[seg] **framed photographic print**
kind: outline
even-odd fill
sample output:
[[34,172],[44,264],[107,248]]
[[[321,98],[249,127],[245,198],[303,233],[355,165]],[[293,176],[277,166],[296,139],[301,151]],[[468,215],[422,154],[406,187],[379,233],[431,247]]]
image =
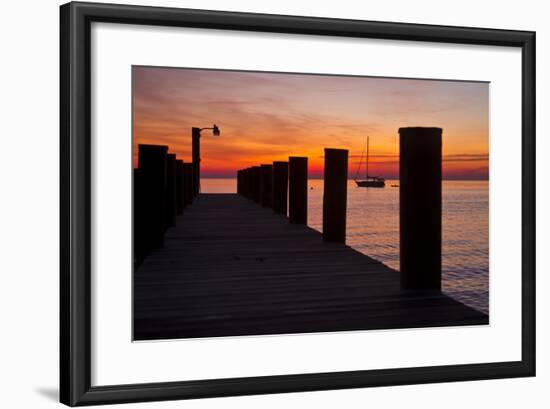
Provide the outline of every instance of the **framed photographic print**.
[[533,32],[89,3],[69,3],[61,7],[61,403],[83,405],[531,376],[535,375],[535,36]]

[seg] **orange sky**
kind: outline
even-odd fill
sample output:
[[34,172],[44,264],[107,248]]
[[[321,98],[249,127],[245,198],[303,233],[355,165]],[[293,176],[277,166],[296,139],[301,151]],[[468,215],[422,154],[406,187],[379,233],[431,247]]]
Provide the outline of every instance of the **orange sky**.
[[285,160],[290,156],[308,156],[310,177],[323,177],[323,148],[348,148],[350,156],[349,176],[353,177],[366,140],[370,134],[370,175],[398,178],[399,126],[435,126],[443,128],[443,173],[445,179],[488,179],[488,83],[293,74],[143,67],[132,67],[133,107],[134,163],[137,159],[137,145],[141,143],[166,145],[184,161],[191,161],[191,127],[210,127],[214,122],[221,128],[221,136],[215,138],[210,131],[203,131],[201,139],[201,177],[234,177],[237,169],[278,160]]

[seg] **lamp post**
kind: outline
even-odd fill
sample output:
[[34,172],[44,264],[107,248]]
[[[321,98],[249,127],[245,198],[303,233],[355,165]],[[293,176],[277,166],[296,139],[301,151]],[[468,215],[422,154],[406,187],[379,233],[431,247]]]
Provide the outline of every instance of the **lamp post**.
[[218,126],[214,123],[213,127],[200,128],[194,127],[192,129],[192,151],[193,173],[193,195],[197,196],[200,191],[200,160],[201,162],[200,153],[200,141],[201,131],[206,130],[212,130],[214,136],[220,136],[220,130]]

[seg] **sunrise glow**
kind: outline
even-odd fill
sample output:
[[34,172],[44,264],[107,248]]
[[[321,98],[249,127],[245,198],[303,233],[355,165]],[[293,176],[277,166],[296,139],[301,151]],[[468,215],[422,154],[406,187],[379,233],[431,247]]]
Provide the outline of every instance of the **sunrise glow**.
[[165,145],[181,159],[191,162],[191,128],[218,125],[222,131],[219,137],[205,130],[201,139],[201,177],[234,178],[237,169],[278,160],[287,160],[288,156],[309,156],[309,171],[312,178],[323,177],[323,149],[327,147],[349,149],[349,175],[353,176],[368,134],[370,138],[370,174],[391,178],[399,178],[399,149],[398,128],[412,126],[443,127],[443,174],[445,179],[488,179],[489,83],[288,74],[146,67],[132,67],[134,162],[137,162],[137,145],[142,143]]

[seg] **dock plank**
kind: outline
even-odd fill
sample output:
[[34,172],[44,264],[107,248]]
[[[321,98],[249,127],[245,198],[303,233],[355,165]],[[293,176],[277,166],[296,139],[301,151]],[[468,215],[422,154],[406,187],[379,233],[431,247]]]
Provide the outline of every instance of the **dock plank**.
[[378,261],[342,244],[324,242],[320,233],[306,226],[289,224],[288,219],[237,195],[231,194],[201,194],[178,218],[176,225],[166,232],[164,248],[154,250],[134,273],[134,340],[319,332],[489,324],[488,316],[436,291],[409,291],[401,289],[399,273]]

